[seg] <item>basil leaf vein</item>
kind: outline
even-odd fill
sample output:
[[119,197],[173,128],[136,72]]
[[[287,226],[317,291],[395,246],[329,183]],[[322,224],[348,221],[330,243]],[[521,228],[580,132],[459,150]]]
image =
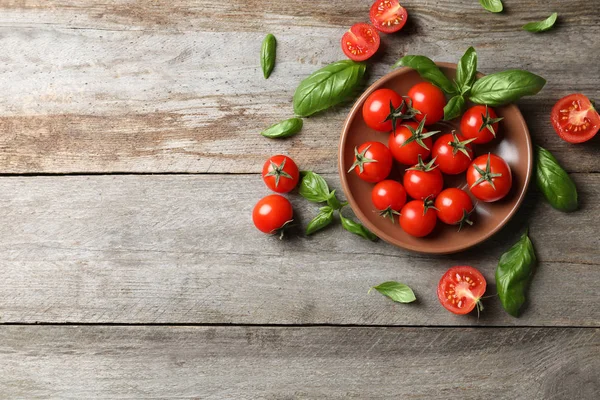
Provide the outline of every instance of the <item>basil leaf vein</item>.
[[476,81],[473,86],[469,97],[472,102],[479,104],[485,104],[493,107],[502,105],[513,102],[524,96],[537,94],[545,85],[546,80],[539,76],[524,70],[509,70],[488,75]]
[[268,79],[275,66],[276,52],[276,41],[275,36],[269,33],[265,38],[262,43],[261,50],[261,66],[263,73],[265,79]]
[[400,66],[408,67],[416,70],[423,79],[437,86],[448,94],[453,95],[457,93],[457,90],[454,84],[443,73],[435,63],[430,59],[424,56],[414,55],[408,55],[403,57],[394,64],[393,68]]
[[375,241],[379,238],[375,235],[366,228],[363,225],[352,220],[344,217],[340,213],[340,217],[342,224],[343,228],[350,232],[369,240]]
[[326,206],[321,208],[319,213],[314,219],[310,221],[306,229],[306,235],[310,235],[326,227],[332,223],[333,219],[333,214],[334,210],[331,206]]
[[444,121],[448,121],[461,116],[465,107],[465,98],[461,95],[456,95],[450,99],[444,108]]
[[525,24],[522,28],[527,31],[536,33],[541,32],[547,31],[553,27],[558,17],[558,13],[554,12],[554,13],[544,20],[536,22],[532,22]]
[[261,132],[261,136],[262,135],[269,138],[284,138],[292,136],[299,132],[302,128],[303,124],[303,120],[300,118],[292,118],[282,121],[271,126],[265,130]]
[[414,302],[416,298],[414,293],[410,287],[404,284],[394,281],[388,281],[380,284],[371,288],[376,290],[383,295],[389,298],[395,302],[402,303],[409,303]]
[[301,174],[302,179],[301,180],[299,190],[299,194],[306,199],[313,202],[324,202],[328,200],[330,193],[328,185],[324,179],[319,175],[311,171],[302,171]]
[[476,79],[477,65],[477,54],[474,48],[470,47],[461,58],[457,66],[456,81],[459,90],[461,94],[467,93],[471,88]]
[[576,186],[568,174],[560,165],[554,156],[548,150],[536,145],[536,182],[538,187],[548,202],[555,208],[561,211],[568,212],[575,211],[578,207],[578,196]]

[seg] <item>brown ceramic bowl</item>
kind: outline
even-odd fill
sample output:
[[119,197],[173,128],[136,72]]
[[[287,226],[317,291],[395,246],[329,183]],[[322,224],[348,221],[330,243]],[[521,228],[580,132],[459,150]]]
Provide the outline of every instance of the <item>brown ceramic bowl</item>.
[[[387,145],[389,134],[374,131],[367,126],[362,117],[362,107],[365,100],[374,90],[381,88],[390,88],[405,96],[410,87],[422,80],[416,71],[408,68],[400,68],[386,75],[369,87],[357,101],[351,110],[345,122],[341,136],[339,152],[339,170],[342,186],[351,207],[362,223],[380,238],[399,247],[418,252],[434,254],[447,254],[463,251],[484,241],[500,230],[515,213],[522,202],[531,176],[533,159],[531,139],[523,116],[515,105],[495,108],[499,116],[504,118],[500,125],[498,138],[487,145],[474,145],[475,157],[490,152],[498,155],[506,160],[511,168],[513,176],[513,185],[509,194],[502,200],[492,203],[485,203],[473,198],[476,210],[473,216],[475,224],[457,232],[457,226],[448,226],[439,221],[435,229],[428,237],[416,238],[405,233],[399,225],[379,216],[371,201],[371,191],[374,185],[363,181],[353,172],[347,173],[353,162],[355,147],[367,141],[379,141]],[[453,177],[445,175],[445,187],[467,188],[465,174],[461,174]],[[459,132],[459,119],[451,122],[444,122],[427,128],[431,130],[439,130],[445,133],[455,129]],[[451,80],[455,78],[456,64],[444,63],[436,63]],[[406,166],[395,163],[390,178],[401,181]]]

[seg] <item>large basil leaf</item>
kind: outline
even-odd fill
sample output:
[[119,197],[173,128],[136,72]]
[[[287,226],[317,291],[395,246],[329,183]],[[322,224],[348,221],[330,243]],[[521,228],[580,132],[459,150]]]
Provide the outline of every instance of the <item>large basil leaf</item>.
[[306,230],[306,234],[310,235],[322,229],[331,224],[333,220],[333,214],[334,210],[331,206],[326,206],[321,208],[319,214],[312,220],[309,223]]
[[302,178],[300,183],[299,192],[300,195],[310,201],[315,202],[325,202],[329,199],[330,193],[328,185],[324,179],[319,175],[311,171],[302,171],[301,174]]
[[376,290],[383,295],[386,296],[395,302],[402,303],[410,303],[415,301],[416,299],[415,295],[411,288],[404,284],[394,281],[389,281],[380,284],[371,288]]
[[273,34],[268,34],[265,38],[262,43],[261,52],[261,66],[263,73],[265,79],[268,79],[275,65],[276,51],[276,40]]
[[350,232],[369,240],[375,241],[379,238],[375,235],[366,228],[363,225],[352,220],[344,217],[340,213],[340,217],[342,224],[343,228]]
[[297,115],[305,117],[326,109],[346,100],[355,93],[357,88],[360,84],[366,70],[365,64],[354,62],[350,60],[343,60],[328,65],[318,70],[302,81],[296,90],[293,99],[293,103],[294,111]]
[[476,81],[471,89],[470,100],[475,103],[488,105],[493,107],[502,105],[513,102],[524,96],[537,94],[545,85],[546,80],[541,77],[527,71],[519,70],[510,70],[488,75]]
[[302,128],[303,124],[303,120],[299,118],[291,118],[273,125],[260,133],[262,135],[269,138],[284,138],[292,136],[299,132]]
[[575,211],[578,207],[578,196],[576,187],[573,181],[551,153],[540,146],[536,146],[536,179],[537,185],[540,190],[549,203],[555,208],[562,211],[567,212]]
[[503,11],[503,4],[501,0],[479,0],[481,5],[488,11],[495,13],[498,13]]
[[454,85],[442,72],[436,64],[430,59],[424,56],[412,55],[408,55],[403,57],[394,64],[393,68],[400,66],[409,67],[416,70],[423,79],[437,86],[447,93],[453,95],[457,93],[456,87]]
[[465,107],[465,98],[461,95],[456,95],[450,99],[444,108],[444,121],[448,121],[461,116]]
[[548,17],[544,20],[537,22],[532,22],[525,24],[522,28],[527,31],[536,33],[537,32],[543,32],[548,30],[552,28],[557,20],[558,15],[559,14],[555,12]]
[[534,249],[531,241],[526,232],[514,246],[501,256],[495,275],[498,294],[504,308],[510,315],[517,317],[520,309],[525,301],[525,294],[536,263],[536,258]]
[[465,94],[470,90],[472,86],[475,81],[477,69],[477,54],[474,48],[470,47],[465,53],[461,59],[457,66],[456,83],[461,94]]

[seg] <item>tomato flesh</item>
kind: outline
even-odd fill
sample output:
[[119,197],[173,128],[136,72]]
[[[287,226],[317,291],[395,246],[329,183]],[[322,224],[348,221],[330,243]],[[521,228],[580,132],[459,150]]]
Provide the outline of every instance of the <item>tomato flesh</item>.
[[443,307],[455,314],[463,315],[472,311],[480,300],[486,289],[486,281],[482,274],[476,269],[470,266],[456,266],[449,269],[442,277],[439,283],[437,292],[439,300]]
[[371,22],[377,30],[386,33],[393,33],[402,29],[406,23],[408,16],[408,14],[405,8],[401,6],[397,0],[378,0],[371,6],[369,16]]
[[596,135],[600,128],[600,117],[590,101],[587,97],[581,94],[573,94],[560,99],[553,108],[551,114],[551,121],[554,128],[558,135],[564,140],[570,143],[581,143],[589,140]]
[[342,49],[345,55],[352,60],[357,61],[363,61],[371,57],[378,50],[380,43],[380,39],[379,35],[372,25],[364,23],[356,23],[342,36],[341,43]]

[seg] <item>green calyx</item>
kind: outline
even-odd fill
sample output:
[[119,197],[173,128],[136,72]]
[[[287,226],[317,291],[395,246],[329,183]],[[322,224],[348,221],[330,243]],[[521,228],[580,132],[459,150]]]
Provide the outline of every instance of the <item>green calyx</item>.
[[285,157],[280,165],[278,165],[272,161],[270,161],[271,167],[271,171],[264,176],[274,176],[275,178],[275,186],[277,187],[279,183],[281,177],[284,177],[289,179],[293,179],[291,175],[284,171],[285,164],[286,162],[286,161]]
[[399,216],[401,215],[400,212],[397,211],[391,208],[391,205],[384,210],[380,211],[379,214],[381,217],[388,218],[393,222],[391,223],[395,223],[395,216]]
[[459,227],[458,232],[460,232],[465,225],[465,224],[471,226],[473,225],[473,221],[469,219],[473,211],[468,212],[465,210],[463,210],[463,215],[461,219],[457,224]]
[[480,128],[479,127],[479,132],[481,132],[486,128],[491,132],[494,137],[496,137],[496,133],[493,127],[493,124],[497,123],[503,120],[504,119],[503,117],[497,118],[491,118],[489,113],[489,109],[487,105],[486,106],[486,112],[485,114],[481,114],[482,118],[482,124]]
[[429,172],[438,167],[434,164],[436,160],[437,157],[435,157],[427,163],[423,162],[421,154],[418,154],[418,163],[414,166],[410,168],[407,169],[407,171],[411,170],[418,171]]
[[415,142],[425,149],[430,150],[425,144],[423,140],[432,136],[440,132],[440,131],[423,132],[426,119],[425,116],[422,121],[421,121],[416,129],[415,129],[408,125],[402,125],[405,127],[411,132],[411,137],[404,142],[401,146],[404,146],[412,142]]
[[495,185],[493,181],[493,178],[501,177],[503,175],[500,173],[492,173],[490,163],[490,153],[488,153],[488,157],[485,171],[478,166],[473,163],[473,166],[481,176],[479,179],[470,186],[471,189],[476,186],[485,181],[487,181],[491,185],[494,190],[496,190]]
[[364,168],[364,164],[366,163],[377,162],[377,160],[369,159],[371,158],[366,157],[365,153],[369,150],[370,146],[369,144],[362,152],[358,152],[358,147],[355,147],[355,160],[354,162],[348,171],[348,173],[349,173],[357,167],[359,168],[359,172],[363,174]]
[[432,195],[430,195],[423,200],[424,206],[423,216],[424,215],[426,215],[429,210],[429,209],[433,209],[437,211],[440,211],[434,205],[434,200]]
[[420,111],[412,107],[412,99],[404,96],[400,106],[395,109],[390,99],[390,112],[386,118],[383,122],[392,121],[392,131],[395,135],[396,131],[397,121],[400,120],[409,120],[413,118],[418,114],[422,114]]
[[457,156],[456,155],[459,151],[465,155],[470,159],[471,159],[471,155],[469,153],[467,145],[477,139],[477,138],[468,139],[463,141],[460,141],[455,131],[451,132],[453,139],[454,140],[448,143],[452,148],[453,156]]

